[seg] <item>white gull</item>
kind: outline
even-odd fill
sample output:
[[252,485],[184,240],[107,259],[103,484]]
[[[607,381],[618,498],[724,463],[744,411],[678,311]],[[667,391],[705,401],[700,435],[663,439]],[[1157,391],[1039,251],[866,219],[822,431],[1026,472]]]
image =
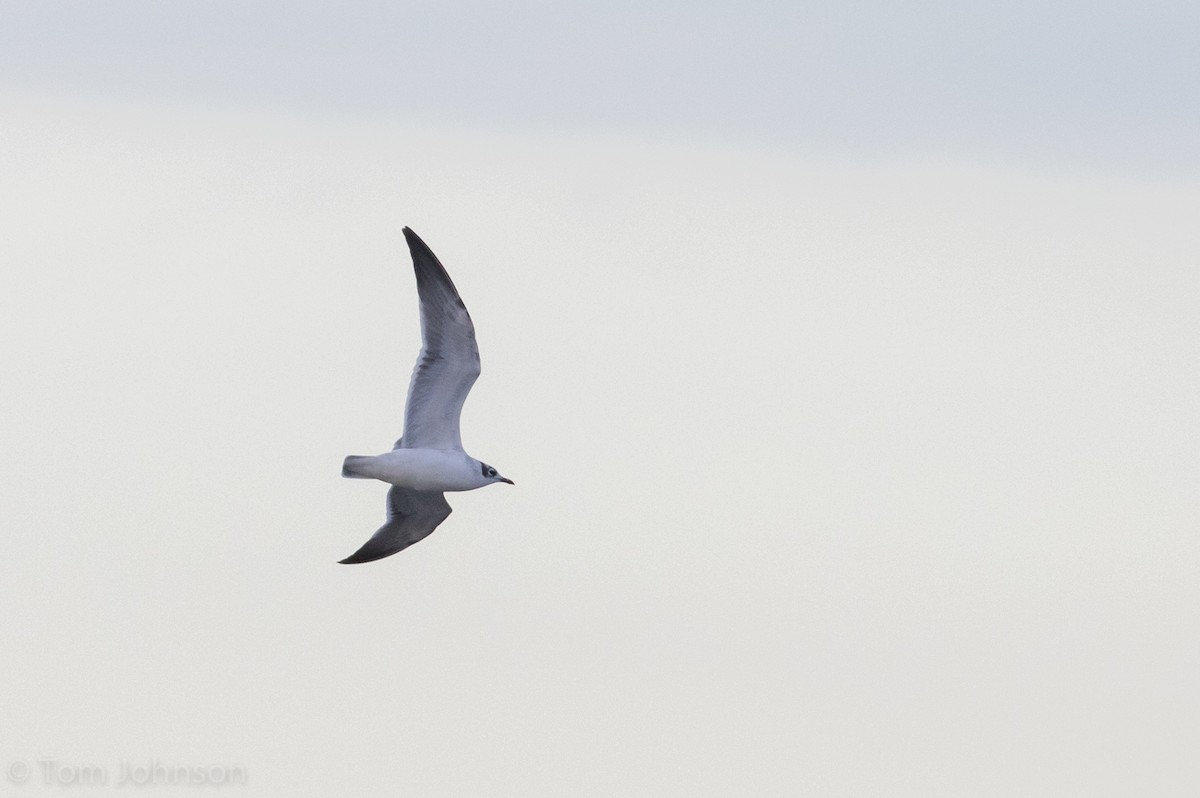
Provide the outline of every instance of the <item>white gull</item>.
[[427,537],[452,511],[443,493],[471,490],[498,482],[514,484],[488,465],[465,454],[460,437],[460,416],[465,399],[480,373],[480,360],[473,323],[448,273],[426,244],[408,227],[403,228],[412,258],[417,283],[423,344],[411,378],[406,403],[403,435],[392,451],[374,456],[346,456],[342,473],[344,477],[377,479],[392,485],[387,495],[387,520],[360,549],[340,563],[364,563],[390,556]]

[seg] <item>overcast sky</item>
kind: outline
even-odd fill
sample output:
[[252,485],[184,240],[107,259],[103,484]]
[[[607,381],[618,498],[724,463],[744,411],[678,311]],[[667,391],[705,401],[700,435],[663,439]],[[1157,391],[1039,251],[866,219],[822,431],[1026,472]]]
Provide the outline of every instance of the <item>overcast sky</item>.
[[429,2],[148,2],[141,0],[94,2],[0,2],[0,84],[96,95],[355,114],[489,127],[722,139],[887,155],[946,153],[1194,174],[1200,126],[1200,6],[1190,2],[1033,2],[815,3],[611,2],[602,4]]
[[[882,5],[508,7],[0,2],[0,414],[0,508],[6,551],[0,562],[0,755],[6,795],[109,794],[129,762],[246,773],[245,784],[156,786],[153,794],[336,795],[1192,796],[1200,785],[1200,543],[1200,400],[1196,12],[1188,5],[926,5],[903,13]],[[414,282],[400,227],[418,231],[447,266],[476,322],[484,369],[463,413],[465,447],[518,483],[448,497],[456,512],[428,540],[380,563],[338,566],[383,521],[385,486],[339,478],[342,456],[390,449],[419,340]]]

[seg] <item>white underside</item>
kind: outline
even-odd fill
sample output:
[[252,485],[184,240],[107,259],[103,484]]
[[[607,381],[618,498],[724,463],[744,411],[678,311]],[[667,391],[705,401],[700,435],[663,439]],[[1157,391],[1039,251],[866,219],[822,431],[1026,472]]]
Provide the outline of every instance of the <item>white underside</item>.
[[475,489],[490,483],[482,474],[480,465],[462,451],[400,448],[377,456],[359,456],[348,458],[347,465],[354,474],[376,479],[395,485],[421,491],[463,491]]

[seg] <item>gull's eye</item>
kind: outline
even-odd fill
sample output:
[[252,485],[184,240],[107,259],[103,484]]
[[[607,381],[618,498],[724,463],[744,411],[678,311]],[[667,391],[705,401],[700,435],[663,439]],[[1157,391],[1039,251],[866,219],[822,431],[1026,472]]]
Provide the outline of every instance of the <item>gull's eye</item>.
[[494,468],[489,467],[488,472],[488,477],[492,477],[496,476],[497,472]]

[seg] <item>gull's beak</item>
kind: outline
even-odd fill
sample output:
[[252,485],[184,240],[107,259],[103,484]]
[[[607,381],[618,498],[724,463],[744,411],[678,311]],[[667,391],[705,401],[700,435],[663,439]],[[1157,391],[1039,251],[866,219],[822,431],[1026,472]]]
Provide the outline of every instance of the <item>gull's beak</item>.
[[515,485],[515,483],[511,480],[507,478],[502,477],[501,476],[500,481],[511,485]]

